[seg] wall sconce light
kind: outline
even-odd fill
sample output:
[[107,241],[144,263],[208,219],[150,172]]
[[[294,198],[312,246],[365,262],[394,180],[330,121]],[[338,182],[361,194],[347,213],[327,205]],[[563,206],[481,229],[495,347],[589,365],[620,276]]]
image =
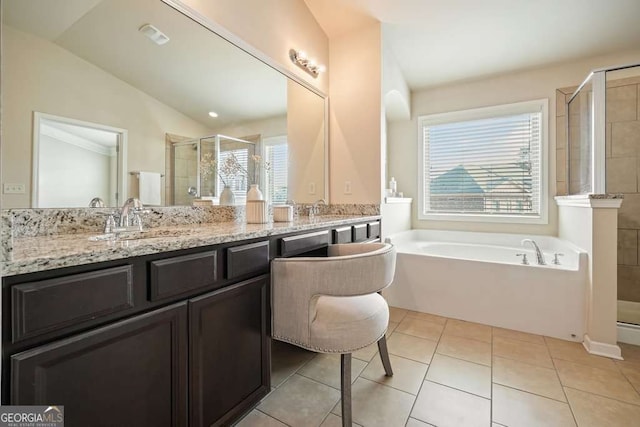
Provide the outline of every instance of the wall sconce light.
[[294,49],[290,49],[289,54],[291,61],[298,66],[304,70],[315,78],[321,73],[326,71],[326,67],[321,64],[317,64],[314,59],[309,59],[304,51],[299,51]]

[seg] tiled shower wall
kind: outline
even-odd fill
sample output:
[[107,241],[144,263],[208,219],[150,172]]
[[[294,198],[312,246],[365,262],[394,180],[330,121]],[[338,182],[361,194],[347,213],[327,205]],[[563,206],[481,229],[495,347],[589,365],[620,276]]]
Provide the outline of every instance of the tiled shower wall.
[[[640,76],[607,82],[606,129],[606,177],[607,193],[623,193],[624,199],[618,217],[618,299],[623,300],[640,302],[640,253],[638,249],[640,234]],[[556,146],[557,172],[557,195],[567,194],[566,177],[566,103],[575,88],[558,89],[556,118],[557,122]]]

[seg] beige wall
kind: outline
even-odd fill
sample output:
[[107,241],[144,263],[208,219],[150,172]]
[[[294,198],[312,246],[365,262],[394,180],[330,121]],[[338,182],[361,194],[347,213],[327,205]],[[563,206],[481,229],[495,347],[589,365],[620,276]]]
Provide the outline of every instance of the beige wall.
[[556,89],[576,85],[583,81],[591,69],[615,64],[635,62],[640,55],[640,50],[572,62],[536,70],[508,74],[476,81],[467,82],[412,92],[412,120],[391,122],[388,128],[389,174],[394,176],[398,182],[398,190],[404,192],[405,196],[417,198],[417,168],[418,132],[417,117],[421,115],[459,110],[543,98],[549,98],[549,201],[549,223],[545,225],[531,225],[484,223],[433,221],[418,221],[417,216],[418,205],[414,203],[412,228],[436,228],[525,233],[555,235],[557,231],[557,208],[552,198],[556,191],[556,122],[552,119],[556,114]]
[[234,125],[214,129],[212,133],[220,134],[237,138],[240,138],[259,134],[263,138],[286,135],[287,133],[287,115],[282,115],[265,119],[241,123]]
[[[312,203],[319,199],[325,198],[325,161],[329,161],[325,157],[325,118],[324,99],[310,94],[308,90],[295,82],[289,80],[287,90],[288,120],[287,119],[288,131],[287,135],[289,158],[288,183],[288,197],[298,203]],[[311,191],[311,185],[315,191]]]
[[[208,129],[155,99],[52,43],[4,25],[3,40],[2,182],[25,183],[27,191],[25,195],[3,195],[2,204],[3,208],[30,206],[32,143],[32,124],[34,111],[112,126],[128,130],[128,170],[162,172],[165,168],[165,132],[195,137],[209,133]],[[133,191],[134,180],[130,179],[129,193]]]
[[[381,32],[380,24],[374,24],[330,40],[330,131],[330,193],[331,203],[381,203],[382,176],[381,118],[382,112],[381,102],[382,84]],[[352,194],[345,194],[345,181],[350,181]]]
[[183,3],[197,11],[277,62],[283,67],[326,93],[329,89],[329,80],[327,74],[322,74],[315,79],[292,63],[289,58],[289,49],[293,48],[303,50],[322,64],[329,65],[329,43],[327,37],[302,0],[278,0],[272,1],[250,0],[183,0]]
[[[560,206],[559,211],[559,237],[572,242],[581,248],[588,252],[588,276],[585,286],[588,286],[586,306],[586,330],[590,340],[606,345],[615,346],[617,341],[616,321],[617,317],[616,276],[616,234],[618,210],[611,208],[601,208],[566,206]],[[614,351],[610,355],[620,351],[611,347],[606,351]],[[597,347],[589,350],[598,351]]]

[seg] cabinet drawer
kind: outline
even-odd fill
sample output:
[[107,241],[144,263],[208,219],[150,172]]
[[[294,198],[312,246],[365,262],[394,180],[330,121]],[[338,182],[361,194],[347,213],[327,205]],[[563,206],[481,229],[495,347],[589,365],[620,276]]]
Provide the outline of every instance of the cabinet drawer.
[[226,274],[226,279],[233,279],[250,273],[263,272],[267,272],[269,265],[269,241],[260,242],[233,247],[227,249]]
[[158,260],[150,262],[150,293],[149,300],[154,301],[159,300],[184,293],[193,290],[206,287],[214,284],[217,280],[217,250],[210,251]]
[[352,233],[351,226],[347,226],[345,227],[341,227],[333,230],[333,243],[335,244],[352,243]]
[[329,240],[329,230],[322,231],[281,238],[280,241],[280,256],[290,256],[299,254],[328,246]]
[[11,288],[12,322],[12,341],[14,342],[54,330],[77,324],[110,314],[129,309],[134,306],[133,299],[132,266],[127,265],[51,279],[15,285]]
[[380,222],[376,221],[377,222],[372,222],[367,224],[367,230],[368,228],[367,236],[368,234],[368,239],[375,239],[380,237]]
[[361,242],[367,240],[367,224],[358,224],[353,226],[353,236],[352,241],[355,242]]

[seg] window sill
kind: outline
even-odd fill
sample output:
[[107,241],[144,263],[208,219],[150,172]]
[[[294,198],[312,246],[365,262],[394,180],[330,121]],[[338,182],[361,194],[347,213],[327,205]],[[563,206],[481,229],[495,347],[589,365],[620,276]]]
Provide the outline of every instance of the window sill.
[[453,214],[449,213],[443,214],[437,214],[432,213],[428,214],[418,214],[418,220],[423,221],[446,221],[469,222],[492,223],[515,224],[534,224],[545,225],[549,223],[545,215],[539,216],[532,216],[528,217],[516,215],[488,215],[466,214]]

